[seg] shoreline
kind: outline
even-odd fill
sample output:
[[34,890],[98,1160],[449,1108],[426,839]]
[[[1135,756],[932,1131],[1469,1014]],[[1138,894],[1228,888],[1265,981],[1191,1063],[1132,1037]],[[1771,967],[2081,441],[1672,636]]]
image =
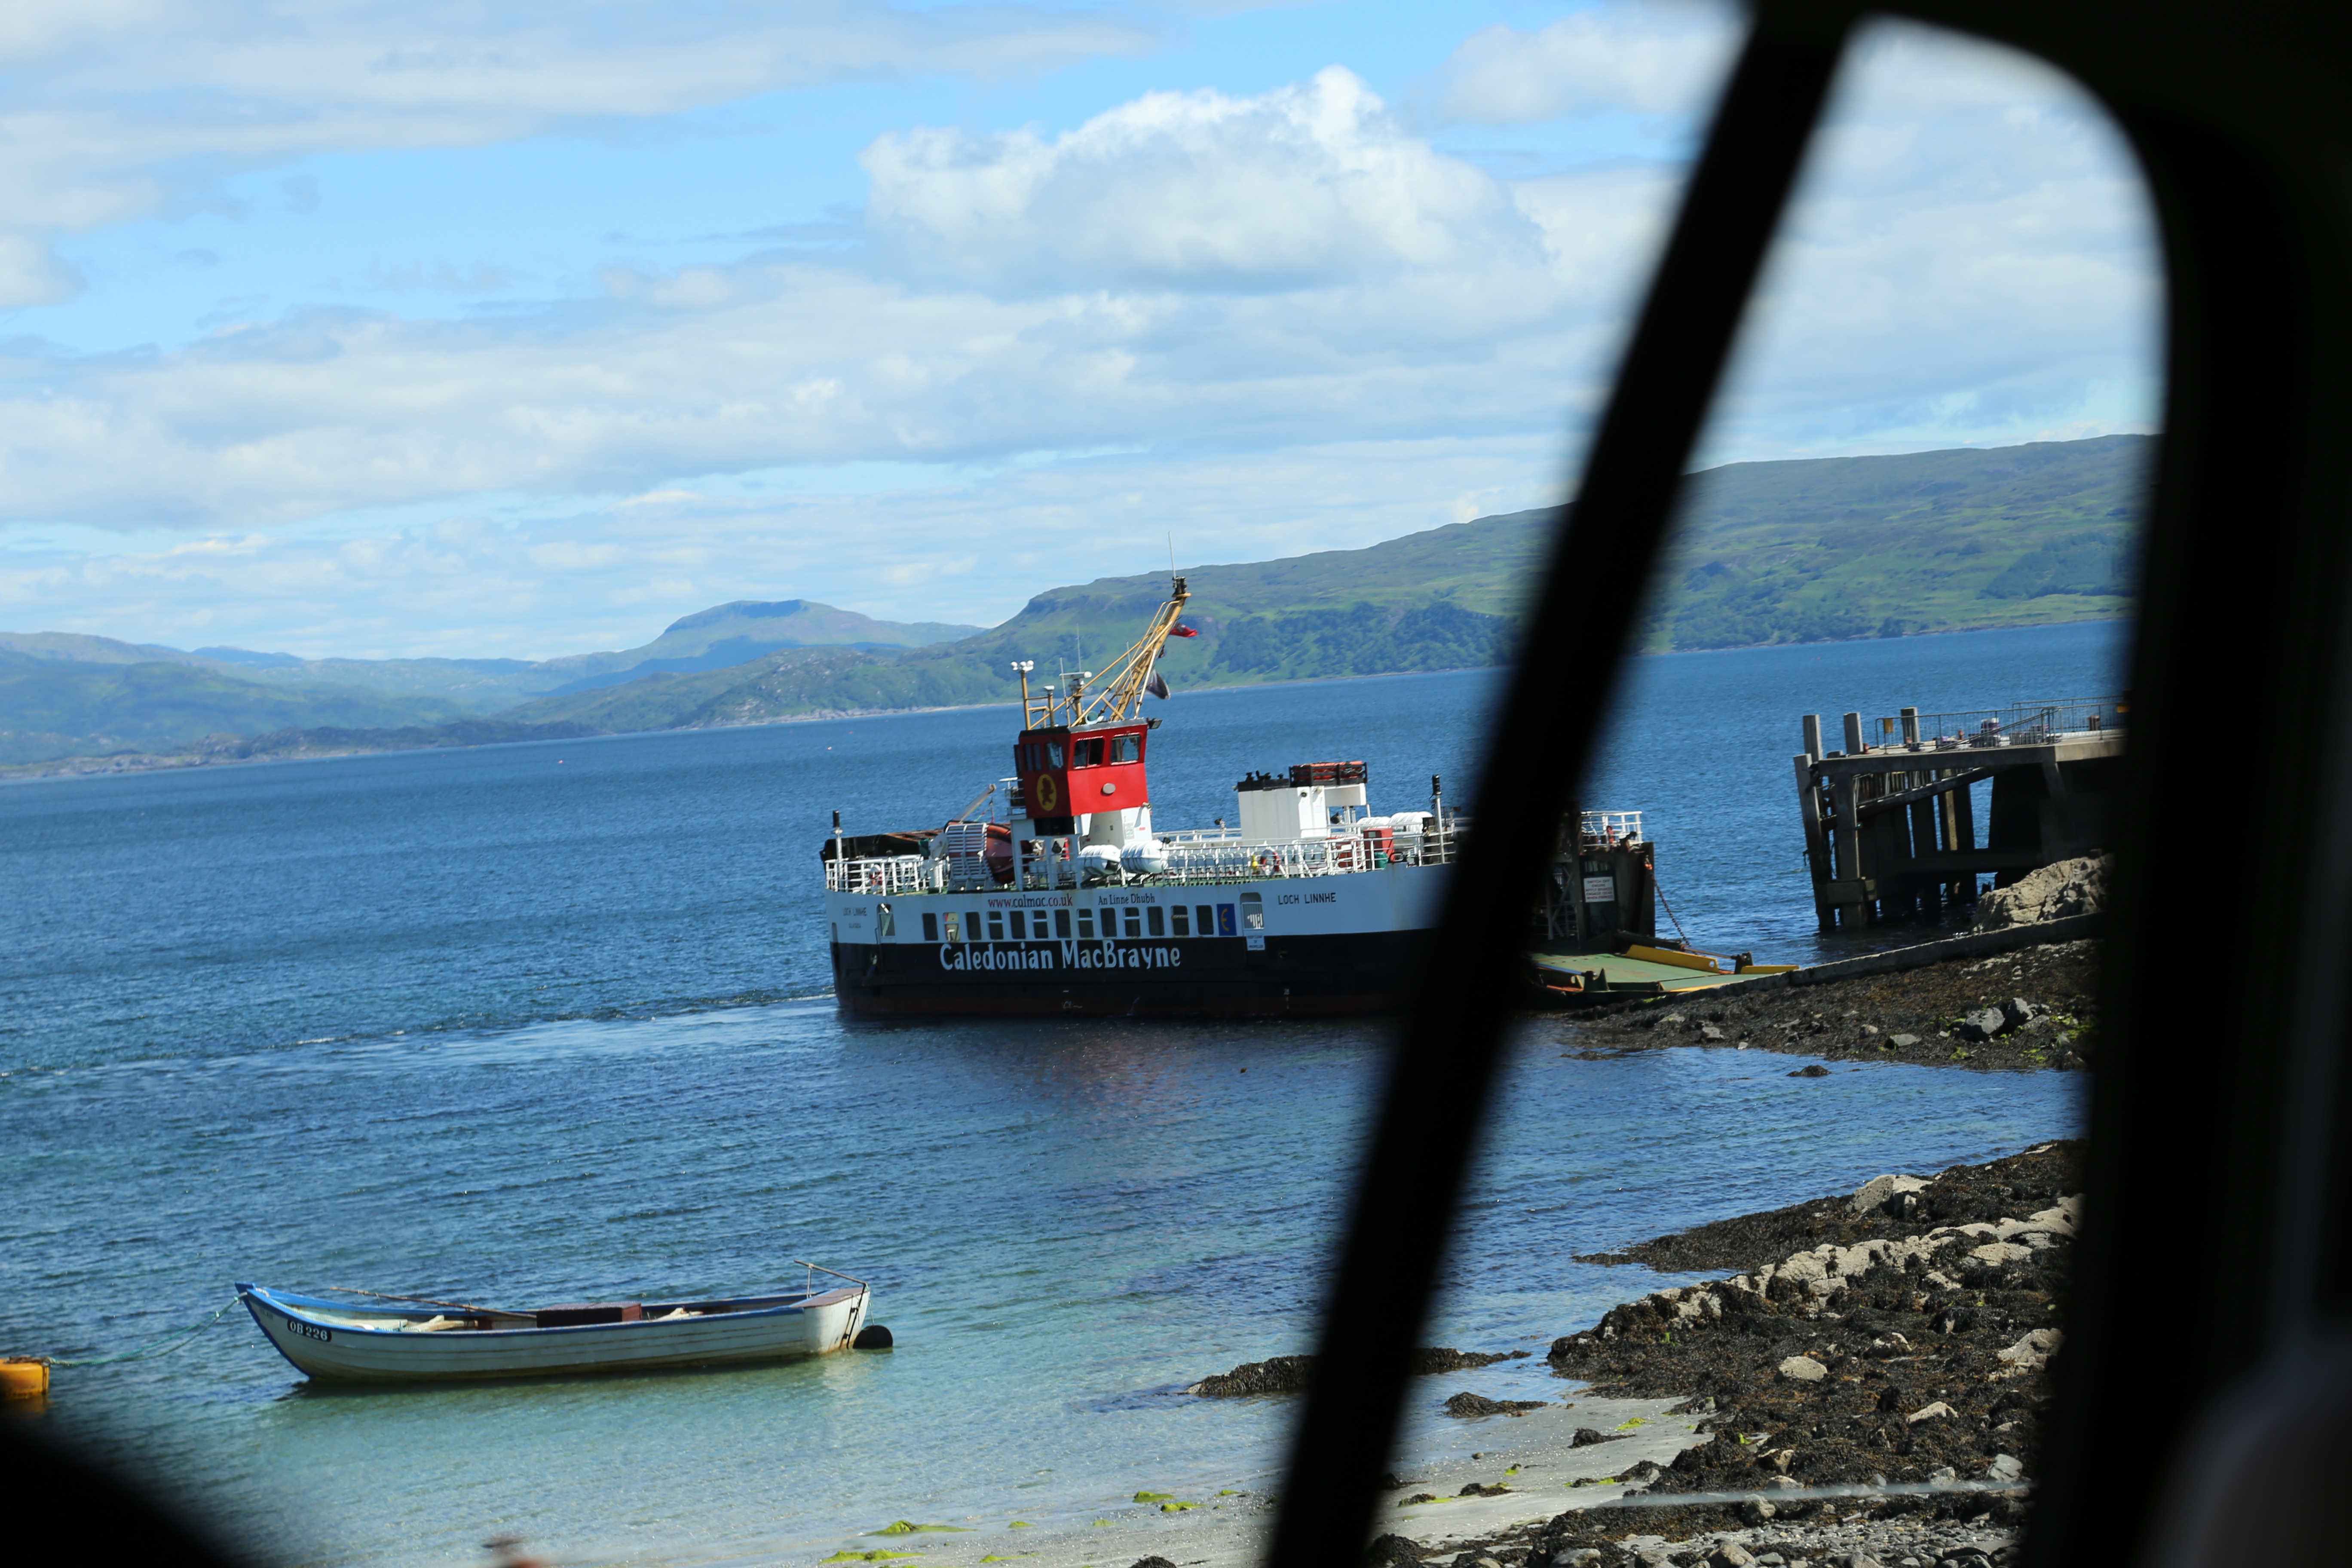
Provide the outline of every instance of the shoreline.
[[[2104,945],[2095,935],[2028,942],[1980,957],[1965,952],[1921,964],[1791,984],[1796,976],[1776,976],[1580,1014],[1557,1015],[1563,1054],[1589,1059],[1675,1047],[1768,1051],[1841,1062],[1895,1061],[1988,1071],[2088,1070],[2095,1058],[2098,1039],[2097,973]],[[1894,952],[1850,962],[1863,967],[1903,952]],[[1821,1077],[1830,1069],[1801,1068],[1790,1076]]]
[[[597,739],[699,730],[759,728],[775,724],[906,716],[1016,706],[1010,698],[1004,701],[927,707],[817,710],[739,723],[689,725],[660,730],[589,732],[574,737],[536,737],[439,745],[356,746],[259,757],[214,756],[177,751],[125,752],[0,764],[0,784],[102,776],[252,763],[330,760],[338,757],[531,744],[542,739]],[[1638,658],[1715,655],[1782,648],[1822,647],[1878,641],[2022,631],[2130,620],[2136,612],[2124,611],[2112,615],[1906,632],[1893,639],[1874,636],[1689,648],[1642,648],[1628,656]],[[1507,670],[1511,666],[1470,666],[1439,669],[1403,670],[1187,687],[1176,696],[1363,680],[1376,680]],[[477,721],[499,721],[496,712],[474,716]],[[268,739],[268,734],[234,737],[244,742]]]
[[[1860,1568],[1935,1563],[1962,1553],[2001,1562],[2026,1516],[2061,1336],[2055,1329],[2081,1209],[2077,1141],[2053,1141],[1979,1164],[1874,1178],[1855,1191],[1714,1221],[1580,1260],[1712,1279],[1633,1297],[1553,1342],[1545,1360],[1506,1363],[1556,1378],[1540,1407],[1429,1423],[1427,1411],[1476,1371],[1417,1377],[1401,1460],[1378,1500],[1367,1568],[1627,1568],[1670,1563],[1740,1568],[1775,1552],[1790,1563],[1827,1556]],[[1145,1492],[1087,1526],[926,1539],[898,1568],[1255,1568],[1271,1536],[1279,1473],[1199,1500]],[[845,1539],[829,1563],[907,1543]]]

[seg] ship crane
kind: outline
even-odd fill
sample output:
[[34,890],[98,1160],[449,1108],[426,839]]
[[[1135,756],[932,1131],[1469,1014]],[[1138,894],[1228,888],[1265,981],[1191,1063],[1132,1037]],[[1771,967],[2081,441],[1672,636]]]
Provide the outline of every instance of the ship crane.
[[1168,696],[1165,682],[1157,676],[1156,666],[1178,624],[1189,595],[1185,578],[1174,576],[1169,598],[1158,609],[1146,631],[1101,673],[1097,688],[1090,691],[1087,683],[1098,680],[1095,671],[1064,671],[1067,693],[1057,698],[1055,688],[1047,686],[1043,702],[1032,700],[1027,676],[1034,665],[1025,660],[1012,667],[1021,678],[1024,731],[1060,725],[1075,730],[1133,721],[1144,695]]

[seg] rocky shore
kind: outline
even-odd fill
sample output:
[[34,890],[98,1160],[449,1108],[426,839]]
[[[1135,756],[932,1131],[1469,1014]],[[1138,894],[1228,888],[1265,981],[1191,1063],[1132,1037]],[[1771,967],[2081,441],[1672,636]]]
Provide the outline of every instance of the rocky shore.
[[[1589,1329],[1556,1339],[1548,1358],[1555,1373],[1601,1397],[1674,1397],[1696,1420],[1692,1442],[1671,1458],[1570,1484],[1609,1489],[1595,1503],[1433,1552],[1401,1535],[1382,1536],[1367,1557],[1371,1568],[1443,1562],[1454,1568],[1612,1568],[1622,1563],[1912,1568],[2004,1562],[2024,1514],[2036,1466],[2079,1206],[2075,1142],[2054,1142],[1982,1165],[1954,1167],[1930,1178],[1882,1175],[1854,1192],[1660,1237],[1600,1260],[1681,1271],[1731,1270],[1722,1280],[1656,1292],[1614,1308]],[[1579,1432],[1579,1447],[1620,1440],[1613,1432]]]
[[1594,1056],[1675,1047],[1759,1049],[1839,1060],[1903,1061],[1990,1070],[2080,1070],[2092,1065],[2097,1041],[2096,980],[2101,945],[2095,939],[2025,948],[1980,959],[1954,959],[1916,970],[1770,989],[1738,985],[1570,1016],[1559,1037],[1571,1055]]

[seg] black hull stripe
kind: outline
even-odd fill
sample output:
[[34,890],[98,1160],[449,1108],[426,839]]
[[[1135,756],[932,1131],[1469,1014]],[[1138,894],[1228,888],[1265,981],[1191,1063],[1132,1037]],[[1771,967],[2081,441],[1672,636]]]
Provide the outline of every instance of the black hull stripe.
[[1409,931],[1307,937],[1267,937],[1264,951],[1251,952],[1241,938],[1078,943],[841,944],[834,952],[836,991],[842,1008],[860,1015],[992,1016],[1370,1016],[1393,1011],[1403,998],[1401,984],[1426,932]]

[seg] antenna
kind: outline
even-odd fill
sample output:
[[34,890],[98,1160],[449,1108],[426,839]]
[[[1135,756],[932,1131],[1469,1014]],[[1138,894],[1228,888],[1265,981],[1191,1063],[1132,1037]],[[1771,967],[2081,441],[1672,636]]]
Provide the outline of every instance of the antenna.
[[1172,546],[1172,531],[1168,535],[1170,571],[1171,578],[1175,575],[1174,569],[1174,561]]

